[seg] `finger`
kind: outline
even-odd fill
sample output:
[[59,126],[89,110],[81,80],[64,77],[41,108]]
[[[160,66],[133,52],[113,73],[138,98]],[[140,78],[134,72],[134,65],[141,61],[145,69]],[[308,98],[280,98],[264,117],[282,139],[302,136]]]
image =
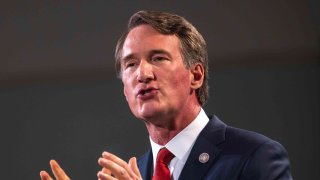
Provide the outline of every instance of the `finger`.
[[97,175],[98,179],[99,180],[115,180],[117,179],[113,177],[109,174],[107,174],[101,171],[99,171]]
[[99,158],[98,163],[105,168],[110,170],[111,172],[116,178],[121,179],[129,179],[130,177],[128,171],[124,168],[116,163],[108,159],[103,158]]
[[139,170],[137,163],[137,161],[135,157],[133,157],[129,159],[129,163],[128,163],[130,168],[134,173],[134,174],[140,178],[141,180],[142,178],[142,177]]
[[40,171],[40,174],[41,180],[53,180],[50,176],[46,171]]
[[128,165],[126,161],[125,161],[113,154],[108,152],[103,152],[102,155],[102,157],[112,161],[114,162],[120,166],[126,169],[128,168]]
[[111,171],[110,170],[106,168],[102,168],[102,172],[106,174],[111,175]]
[[66,174],[64,171],[55,160],[51,160],[50,163],[52,171],[54,175],[57,180],[70,180],[70,179]]
[[115,155],[111,153],[107,152],[103,152],[102,155],[105,158],[112,161],[118,165],[125,169],[125,170],[129,175],[129,176],[133,177],[134,175],[134,173],[129,166],[128,163]]

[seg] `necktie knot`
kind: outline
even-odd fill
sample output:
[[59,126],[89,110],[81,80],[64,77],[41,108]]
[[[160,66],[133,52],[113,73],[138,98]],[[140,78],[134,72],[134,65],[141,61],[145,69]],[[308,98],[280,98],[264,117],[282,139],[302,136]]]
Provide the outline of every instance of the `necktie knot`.
[[162,148],[158,153],[157,157],[155,170],[153,178],[153,180],[170,180],[170,171],[168,167],[169,162],[173,159],[174,155],[168,150],[166,148]]
[[157,157],[157,161],[158,161],[165,164],[166,165],[168,165],[171,160],[172,160],[174,156],[168,149],[164,148],[162,148],[158,153]]

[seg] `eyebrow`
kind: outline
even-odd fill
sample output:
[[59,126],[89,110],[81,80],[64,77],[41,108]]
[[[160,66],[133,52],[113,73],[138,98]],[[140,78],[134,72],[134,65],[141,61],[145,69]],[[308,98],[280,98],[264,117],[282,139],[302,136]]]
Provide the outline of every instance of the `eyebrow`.
[[[168,51],[161,49],[153,49],[155,50],[151,50],[148,54],[148,58],[149,57],[156,54],[164,54],[170,57],[170,58],[172,57],[170,53]],[[134,54],[136,53],[132,53],[130,54],[129,54],[120,59],[121,60],[119,61],[124,63],[131,59],[134,59],[136,55]]]
[[126,56],[121,58],[120,61],[121,62],[125,62],[129,60],[130,59],[134,58],[135,55],[133,54],[128,54],[130,55],[126,55]]

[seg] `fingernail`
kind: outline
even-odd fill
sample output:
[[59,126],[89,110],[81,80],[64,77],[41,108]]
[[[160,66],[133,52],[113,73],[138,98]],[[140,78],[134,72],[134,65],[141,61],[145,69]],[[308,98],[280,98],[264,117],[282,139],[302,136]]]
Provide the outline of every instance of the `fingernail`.
[[103,160],[102,158],[101,158],[100,159],[99,157],[98,162],[100,165]]
[[111,153],[109,153],[105,151],[102,153],[102,156],[107,156]]
[[107,161],[109,161],[103,158],[99,158],[98,163],[101,165],[108,163]]

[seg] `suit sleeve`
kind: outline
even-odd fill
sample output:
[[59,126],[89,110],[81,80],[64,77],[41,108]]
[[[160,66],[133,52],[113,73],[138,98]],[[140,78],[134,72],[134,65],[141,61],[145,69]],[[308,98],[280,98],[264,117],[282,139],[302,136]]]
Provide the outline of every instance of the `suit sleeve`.
[[245,167],[244,165],[243,173],[241,177],[242,180],[291,180],[292,178],[290,167],[290,164],[287,153],[283,146],[277,142],[271,140],[262,144],[255,149],[248,158]]

